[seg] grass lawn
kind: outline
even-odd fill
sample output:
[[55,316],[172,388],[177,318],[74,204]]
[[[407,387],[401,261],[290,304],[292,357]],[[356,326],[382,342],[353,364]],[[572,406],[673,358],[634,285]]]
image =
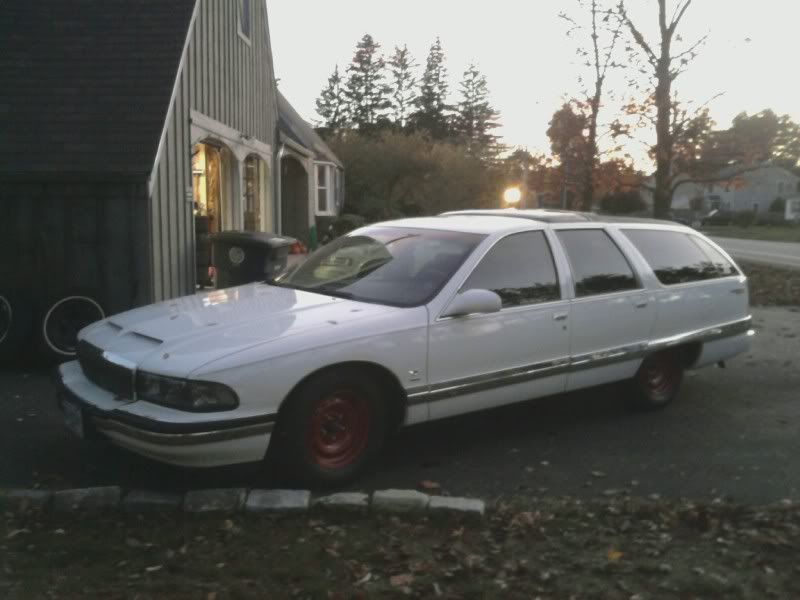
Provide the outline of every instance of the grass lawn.
[[800,226],[775,226],[755,225],[750,227],[730,226],[705,226],[700,229],[705,235],[723,237],[772,241],[796,242],[800,244]]
[[220,600],[231,598],[551,598],[800,598],[800,508],[788,504],[760,509],[717,503],[702,505],[630,498],[610,493],[597,501],[526,499],[499,506],[482,520],[449,517],[310,514],[296,517],[151,515],[143,517],[110,514],[94,518],[57,515],[5,515],[0,522],[0,596],[4,598],[152,598]]

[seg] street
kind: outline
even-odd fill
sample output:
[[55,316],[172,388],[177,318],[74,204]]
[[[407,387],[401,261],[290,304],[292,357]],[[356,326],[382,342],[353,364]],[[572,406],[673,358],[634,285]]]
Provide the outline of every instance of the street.
[[711,238],[736,259],[774,266],[780,266],[800,269],[800,243],[767,241],[732,238],[715,237]]
[[[491,498],[514,495],[593,496],[608,490],[630,489],[631,493],[646,495],[658,493],[668,497],[710,498],[724,495],[743,502],[767,502],[800,497],[800,438],[797,434],[800,409],[800,308],[753,308],[757,331],[752,352],[731,361],[726,369],[710,368],[687,374],[679,400],[662,412],[641,414],[627,412],[616,387],[609,386],[408,428],[391,440],[373,472],[354,485],[352,489],[415,488],[425,479],[439,486],[447,493]],[[66,432],[54,403],[52,387],[45,373],[24,374],[0,371],[0,487],[42,485],[50,488],[117,484],[129,487],[163,490],[237,486],[265,487],[285,485],[275,474],[254,465],[208,470],[179,469],[158,464],[100,442],[86,446]]]

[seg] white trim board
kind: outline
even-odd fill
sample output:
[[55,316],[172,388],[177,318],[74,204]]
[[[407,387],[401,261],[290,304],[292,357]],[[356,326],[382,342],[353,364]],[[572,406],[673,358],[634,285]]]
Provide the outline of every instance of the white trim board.
[[190,113],[191,132],[190,137],[191,146],[209,137],[216,138],[225,143],[234,154],[238,160],[242,161],[250,154],[258,155],[267,162],[270,169],[273,158],[272,145],[245,135],[239,131],[191,108]]

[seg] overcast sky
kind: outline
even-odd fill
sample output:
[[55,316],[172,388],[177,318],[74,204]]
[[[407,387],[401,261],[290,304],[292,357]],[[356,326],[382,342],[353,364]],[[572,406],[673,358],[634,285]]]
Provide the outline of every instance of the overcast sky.
[[[564,94],[578,93],[575,42],[565,36],[565,23],[556,16],[562,8],[577,14],[573,0],[405,0],[396,3],[383,0],[352,0],[296,2],[289,0],[267,0],[275,65],[280,88],[305,119],[316,120],[314,102],[336,64],[345,69],[353,55],[355,44],[365,32],[373,35],[387,55],[395,45],[406,44],[421,65],[435,36],[441,36],[455,100],[458,80],[470,61],[475,61],[488,78],[492,103],[501,114],[502,134],[506,144],[526,146],[532,151],[547,152],[546,125]],[[681,32],[687,43],[707,32],[711,37],[689,71],[678,78],[676,87],[683,97],[701,102],[723,91],[724,95],[710,104],[712,115],[720,127],[728,127],[732,118],[741,111],[756,112],[767,107],[800,121],[800,68],[798,64],[800,9],[799,0],[694,0],[682,23]],[[627,0],[632,18],[654,37],[657,15],[656,0]],[[611,86],[623,94],[624,86],[618,79]],[[604,111],[609,118],[617,107],[608,106]]]

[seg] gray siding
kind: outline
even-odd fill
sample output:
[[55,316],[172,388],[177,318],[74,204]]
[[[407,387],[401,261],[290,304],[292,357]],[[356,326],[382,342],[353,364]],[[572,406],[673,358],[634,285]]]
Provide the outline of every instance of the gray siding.
[[149,220],[152,275],[152,299],[159,300],[190,293],[194,290],[194,226],[192,204],[187,199],[191,191],[190,110],[195,110],[266,144],[274,144],[277,117],[276,98],[265,1],[251,0],[251,32],[249,44],[238,35],[240,0],[198,0],[178,78],[175,95],[166,120],[166,133],[152,176]]

